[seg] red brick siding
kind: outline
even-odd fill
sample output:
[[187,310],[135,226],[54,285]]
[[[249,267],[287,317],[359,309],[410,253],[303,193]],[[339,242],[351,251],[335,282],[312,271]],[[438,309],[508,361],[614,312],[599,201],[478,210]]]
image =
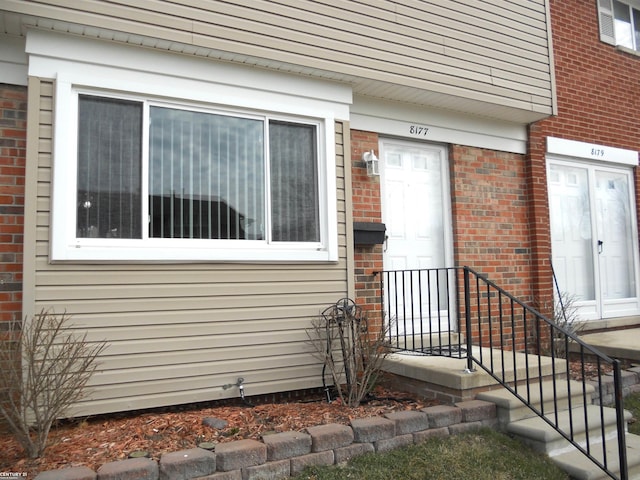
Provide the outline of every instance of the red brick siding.
[[[9,340],[5,326],[11,321],[22,321],[22,263],[24,214],[24,185],[26,150],[26,127],[27,91],[25,87],[12,86],[0,84],[0,342]],[[6,430],[7,426],[4,421],[0,421],[0,431]],[[1,397],[5,392],[0,392]]]
[[[620,51],[599,39],[597,11],[597,2],[587,2],[583,0],[550,0],[557,91],[558,115],[530,126],[529,163],[529,200],[531,221],[531,238],[534,286],[536,298],[550,298],[553,291],[551,268],[549,262],[551,251],[545,158],[546,146],[546,137],[550,136],[640,151],[640,57]],[[635,171],[636,202],[639,202],[640,178],[637,167]]]
[[[378,137],[376,133],[352,130],[351,137],[353,222],[381,222],[381,205],[379,177],[368,177],[366,170],[366,166],[362,160],[363,153],[372,150],[378,155]],[[362,246],[356,245],[354,249],[355,290],[355,300],[365,311],[370,322],[374,325],[381,325],[379,276],[373,274],[383,269],[382,250],[382,245],[368,246]]]
[[[455,264],[461,266],[468,266],[487,277],[509,293],[526,303],[532,300],[530,253],[529,220],[527,178],[527,169],[524,155],[487,150],[472,147],[453,145],[450,149],[450,161]],[[516,325],[517,347],[523,347],[523,322],[517,321]],[[482,338],[489,339],[488,325],[483,325]],[[496,345],[502,344],[497,330],[492,333]],[[503,331],[504,338],[510,338],[511,332]]]
[[457,265],[466,265],[486,275],[503,288],[524,301],[529,301],[531,296],[530,279],[530,248],[527,203],[527,193],[524,156],[520,155],[455,145],[450,148],[455,261]]
[[26,134],[27,92],[26,87],[12,86],[0,84],[0,322],[21,320],[23,231],[24,223],[24,186],[26,147]]

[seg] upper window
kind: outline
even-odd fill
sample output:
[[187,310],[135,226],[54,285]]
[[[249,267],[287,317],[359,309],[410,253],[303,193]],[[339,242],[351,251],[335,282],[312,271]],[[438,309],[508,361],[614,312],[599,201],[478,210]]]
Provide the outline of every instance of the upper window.
[[[319,215],[317,125],[295,121],[227,114],[157,105],[150,102],[123,100],[92,95],[79,95],[77,205],[76,234],[78,238],[171,239],[200,239],[319,243],[321,239]],[[148,139],[148,148],[143,147],[143,137]]]
[[640,52],[640,4],[633,0],[622,1],[618,0],[598,0],[600,27],[601,39],[605,42],[635,50]]

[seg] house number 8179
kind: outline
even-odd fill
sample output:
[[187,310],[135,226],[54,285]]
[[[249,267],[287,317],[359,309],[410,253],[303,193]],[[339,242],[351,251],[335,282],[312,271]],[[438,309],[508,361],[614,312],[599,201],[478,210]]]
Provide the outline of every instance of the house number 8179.
[[424,136],[426,136],[429,130],[429,128],[427,127],[415,125],[410,125],[409,128],[409,133],[413,135]]

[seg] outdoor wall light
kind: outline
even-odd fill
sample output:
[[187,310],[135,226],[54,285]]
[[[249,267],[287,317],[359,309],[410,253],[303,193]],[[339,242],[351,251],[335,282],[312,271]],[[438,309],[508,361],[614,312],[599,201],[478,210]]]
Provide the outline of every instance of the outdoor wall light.
[[373,149],[369,152],[363,152],[363,161],[365,162],[367,169],[367,176],[380,176],[379,167],[379,159],[375,156]]

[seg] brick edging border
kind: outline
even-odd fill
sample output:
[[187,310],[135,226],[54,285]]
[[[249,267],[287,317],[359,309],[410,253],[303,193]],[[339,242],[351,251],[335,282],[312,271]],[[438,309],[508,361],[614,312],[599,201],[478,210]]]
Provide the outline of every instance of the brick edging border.
[[386,414],[382,417],[371,417],[352,420],[350,425],[334,424],[321,425],[307,428],[302,432],[292,431],[267,435],[261,441],[248,439],[218,444],[214,452],[198,448],[163,454],[159,461],[148,458],[136,458],[105,463],[96,472],[87,467],[74,467],[42,472],[36,476],[36,480],[187,480],[197,478],[201,480],[270,480],[283,479],[299,473],[308,466],[339,464],[359,455],[370,452],[382,452],[422,442],[434,437],[441,437],[486,427],[495,428],[497,424],[495,403],[478,400],[471,400],[457,403],[453,406],[439,405],[413,411],[398,411]]

